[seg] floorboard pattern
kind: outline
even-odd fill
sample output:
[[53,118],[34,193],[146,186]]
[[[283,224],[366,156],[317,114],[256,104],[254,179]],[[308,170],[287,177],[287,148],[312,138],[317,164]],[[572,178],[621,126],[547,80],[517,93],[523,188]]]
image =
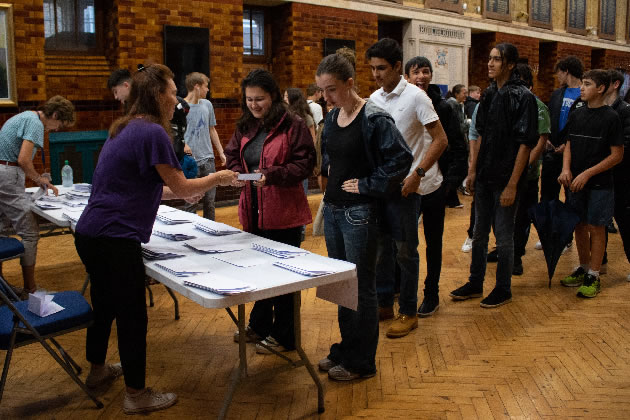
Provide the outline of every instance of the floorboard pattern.
[[[608,274],[602,276],[602,293],[592,301],[576,298],[575,289],[559,286],[559,279],[578,263],[575,246],[562,256],[550,289],[543,254],[533,248],[537,236],[533,229],[524,259],[525,275],[512,278],[513,303],[491,310],[479,308],[479,298],[461,302],[452,302],[447,293],[466,280],[471,256],[459,250],[466,236],[471,198],[463,197],[464,209],[447,209],[439,310],[433,317],[420,319],[418,329],[403,339],[387,339],[384,334],[389,322],[382,323],[377,359],[378,376],[352,383],[334,383],[321,374],[326,390],[326,412],[317,416],[317,391],[305,369],[279,374],[272,381],[246,380],[237,391],[229,413],[229,419],[386,419],[597,418],[630,419],[630,284],[625,280],[630,268],[622,250],[619,235],[610,234]],[[172,301],[162,286],[154,285],[155,306],[149,309],[147,385],[179,394],[179,402],[169,410],[151,414],[150,418],[212,418],[217,416],[232,368],[237,364],[236,344],[232,340],[234,326],[224,310],[207,310],[180,297],[181,320],[174,321]],[[123,417],[124,382],[118,379],[110,388],[99,393],[106,407],[98,411],[41,347],[31,346],[16,350],[0,409],[0,418],[113,419]],[[50,290],[80,289],[84,274],[71,234],[41,238],[36,275],[40,286]],[[313,363],[326,356],[329,345],[339,339],[335,305],[315,298],[315,289],[303,292],[303,345]],[[85,331],[64,336],[60,341],[86,370],[88,365],[84,358]],[[282,363],[276,357],[256,355],[250,348],[249,370],[251,374]],[[324,237],[313,237],[309,226],[303,248],[326,255]],[[239,227],[235,207],[217,208],[217,219]],[[4,273],[13,284],[21,283],[18,262],[12,261],[4,264]],[[494,284],[495,264],[488,264],[485,292],[489,292]],[[118,361],[115,330],[110,341],[109,361]],[[421,280],[425,276],[424,243],[421,239]],[[313,195],[308,198],[314,212],[322,195]]]

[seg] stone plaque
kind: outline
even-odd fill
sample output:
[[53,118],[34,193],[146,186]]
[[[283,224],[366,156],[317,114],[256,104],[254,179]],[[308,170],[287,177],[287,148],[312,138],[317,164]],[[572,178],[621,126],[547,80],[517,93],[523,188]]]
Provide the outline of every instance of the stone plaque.
[[601,38],[605,38],[614,40],[616,37],[616,0],[600,0],[600,10],[599,35]]
[[464,13],[462,4],[462,0],[425,0],[425,7],[428,8],[437,9],[455,12],[462,14]]
[[551,18],[552,14],[551,4],[551,0],[530,0],[530,15],[529,24],[532,26],[545,28],[552,29],[552,22]]
[[484,0],[483,17],[493,19],[501,20],[510,22],[512,19],[511,17],[510,0]]
[[569,32],[581,34],[586,34],[586,0],[567,0],[567,31]]

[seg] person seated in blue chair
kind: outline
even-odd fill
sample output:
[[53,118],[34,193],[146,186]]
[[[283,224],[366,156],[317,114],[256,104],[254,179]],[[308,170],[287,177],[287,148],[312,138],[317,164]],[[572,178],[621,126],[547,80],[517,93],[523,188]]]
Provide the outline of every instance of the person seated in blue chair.
[[10,118],[0,129],[0,212],[1,218],[9,222],[23,242],[25,251],[20,260],[25,288],[20,291],[23,298],[36,290],[35,269],[36,254],[39,237],[39,227],[30,209],[31,202],[25,191],[25,179],[28,178],[46,190],[50,189],[56,196],[58,192],[48,177],[40,175],[33,165],[33,158],[37,149],[44,149],[44,132],[55,131],[73,125],[75,121],[74,105],[62,96],[54,96],[35,111],[25,111]]

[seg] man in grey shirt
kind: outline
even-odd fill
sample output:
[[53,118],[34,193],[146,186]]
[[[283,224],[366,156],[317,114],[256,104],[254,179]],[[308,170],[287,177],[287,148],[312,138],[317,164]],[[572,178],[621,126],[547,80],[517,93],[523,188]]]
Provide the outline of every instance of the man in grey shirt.
[[[185,82],[188,93],[185,99],[190,107],[187,117],[187,127],[184,136],[184,141],[191,150],[198,167],[198,177],[203,177],[215,172],[215,159],[213,146],[217,151],[221,164],[225,164],[226,160],[218,134],[215,128],[216,120],[211,102],[205,99],[208,92],[208,77],[201,73],[194,72],[186,76]],[[205,193],[201,201],[203,206],[203,217],[211,220],[215,220],[215,205],[216,187]],[[188,211],[196,211],[197,205],[192,203],[184,208]]]

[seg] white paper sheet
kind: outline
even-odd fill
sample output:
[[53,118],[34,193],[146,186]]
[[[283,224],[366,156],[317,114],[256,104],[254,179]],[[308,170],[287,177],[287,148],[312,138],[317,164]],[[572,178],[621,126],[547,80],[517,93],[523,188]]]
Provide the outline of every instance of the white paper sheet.
[[53,301],[54,295],[49,295],[42,291],[37,292],[29,294],[28,305],[27,307],[29,311],[41,317],[45,317],[51,315],[65,309],[61,306]]

